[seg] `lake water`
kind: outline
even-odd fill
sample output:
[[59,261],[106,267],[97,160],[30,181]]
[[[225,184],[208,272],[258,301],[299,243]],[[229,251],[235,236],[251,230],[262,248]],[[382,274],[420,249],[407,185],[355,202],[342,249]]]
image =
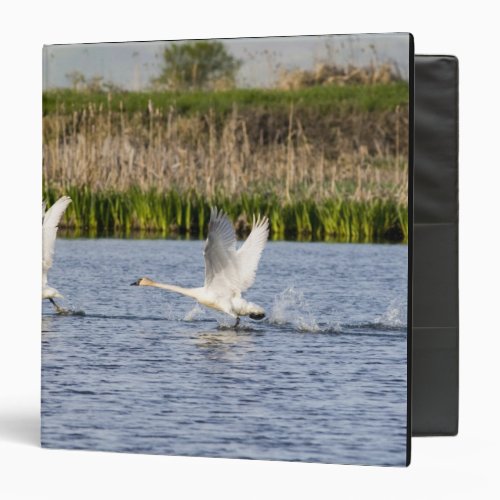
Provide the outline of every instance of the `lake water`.
[[407,362],[406,308],[408,247],[402,245],[269,242],[263,254],[255,284],[246,294],[246,298],[266,308],[268,318],[258,323],[244,317],[238,331],[231,328],[234,320],[196,305],[191,299],[158,289],[129,286],[143,275],[160,282],[199,287],[204,281],[203,242],[173,240],[59,239],[49,283],[67,297],[61,304],[73,310],[84,310],[86,315],[56,315],[50,303],[44,300],[42,323],[42,443],[45,447],[102,450],[159,454],[355,464],[405,465],[406,457]]

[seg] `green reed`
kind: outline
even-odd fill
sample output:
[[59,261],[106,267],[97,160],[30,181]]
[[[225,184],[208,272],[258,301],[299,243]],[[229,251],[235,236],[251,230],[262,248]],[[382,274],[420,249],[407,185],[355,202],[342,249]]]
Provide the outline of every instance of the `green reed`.
[[133,187],[125,191],[94,191],[86,187],[71,187],[66,189],[45,187],[44,198],[50,205],[63,194],[69,195],[73,201],[69,206],[60,227],[71,235],[111,235],[120,236],[143,235],[163,237],[182,235],[197,237],[205,237],[211,208],[215,206],[225,211],[234,223],[239,236],[244,236],[250,232],[253,214],[267,215],[270,220],[270,231],[272,239],[329,240],[348,242],[376,242],[383,241],[408,242],[408,220],[406,206],[391,200],[309,199],[296,199],[284,200],[273,194],[245,194],[229,196],[219,193],[209,198],[192,191],[181,192],[174,189],[164,192],[152,189],[145,191]]

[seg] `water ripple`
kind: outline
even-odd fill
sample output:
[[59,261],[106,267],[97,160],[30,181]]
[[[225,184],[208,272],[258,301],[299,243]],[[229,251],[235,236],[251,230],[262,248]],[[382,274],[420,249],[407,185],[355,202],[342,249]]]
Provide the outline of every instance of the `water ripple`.
[[[248,292],[248,299],[266,307],[268,318],[258,323],[245,318],[235,330],[234,320],[201,308],[188,299],[165,291],[128,286],[134,276],[143,275],[187,286],[199,286],[203,281],[202,241],[58,240],[57,257],[50,280],[87,315],[56,315],[50,304],[43,304],[42,329],[42,444],[52,448],[93,449],[142,453],[359,464],[404,465],[406,458],[406,303],[394,298],[406,296],[407,247],[384,245],[336,245],[269,242],[255,284]],[[65,279],[68,269],[79,279],[70,282]]]

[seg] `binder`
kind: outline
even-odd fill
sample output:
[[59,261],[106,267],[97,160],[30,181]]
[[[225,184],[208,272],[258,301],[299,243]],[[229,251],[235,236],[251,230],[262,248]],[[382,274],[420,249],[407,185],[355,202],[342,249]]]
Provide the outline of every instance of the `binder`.
[[[451,56],[414,55],[413,35],[406,33],[164,42],[162,73],[150,76],[150,86],[134,91],[76,71],[67,75],[73,88],[58,88],[67,58],[60,58],[58,45],[44,48],[44,195],[43,222],[44,247],[42,299],[42,443],[43,447],[251,459],[401,466],[410,464],[412,436],[456,435],[458,427],[458,60]],[[131,70],[127,54],[133,58],[153,42],[128,42],[110,47],[101,44],[65,46],[84,69],[82,54],[95,64],[110,50],[108,64]],[[199,68],[200,61],[221,55],[225,73]],[[271,69],[264,56],[278,49],[284,66]],[[314,55],[324,49],[328,63],[312,66]],[[235,77],[243,64],[248,64],[239,81]],[[301,66],[296,69],[298,47],[302,52]],[[77,278],[69,282],[63,278],[69,271]]]

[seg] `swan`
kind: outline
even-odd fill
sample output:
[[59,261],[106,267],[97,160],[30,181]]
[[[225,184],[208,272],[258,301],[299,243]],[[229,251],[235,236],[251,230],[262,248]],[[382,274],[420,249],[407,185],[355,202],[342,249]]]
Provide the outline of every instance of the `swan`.
[[205,267],[205,283],[203,287],[195,288],[186,288],[174,285],[158,283],[146,277],[141,278],[130,285],[139,286],[150,286],[178,293],[194,299],[203,305],[227,314],[236,319],[235,327],[239,326],[240,316],[248,316],[252,319],[259,320],[265,318],[265,310],[261,307],[242,298],[241,294],[252,286],[254,282],[259,261],[269,234],[269,222],[267,217],[253,217],[253,223],[251,233],[240,248],[236,250],[236,236],[232,224],[223,211],[219,211],[214,207],[211,212],[208,228],[208,234],[204,249]]
[[48,299],[54,306],[58,312],[63,312],[62,307],[58,306],[54,299],[63,297],[56,289],[48,285],[48,281],[47,277],[49,269],[52,267],[55,243],[59,222],[66,209],[71,202],[71,198],[67,196],[63,196],[56,201],[46,212],[45,210],[46,206],[45,201],[42,205],[42,299]]

